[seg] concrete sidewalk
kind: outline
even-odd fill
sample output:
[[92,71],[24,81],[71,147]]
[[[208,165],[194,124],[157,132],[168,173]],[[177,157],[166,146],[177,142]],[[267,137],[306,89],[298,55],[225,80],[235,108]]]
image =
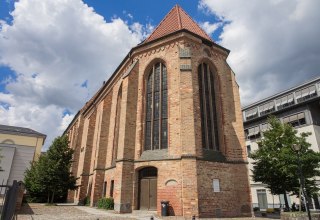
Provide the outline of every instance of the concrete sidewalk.
[[152,217],[156,220],[161,218],[157,217],[157,212],[155,211],[145,211],[135,210],[131,213],[125,214],[120,214],[116,213],[112,210],[108,210],[98,209],[93,207],[83,206],[76,206],[74,207],[80,210],[91,214],[96,215],[114,218],[117,219],[131,219],[148,220]]
[[[118,214],[111,210],[104,210],[86,206],[79,206],[75,204],[58,204],[55,206],[48,206],[44,204],[36,203],[31,203],[22,205],[22,209],[18,212],[17,217],[18,220],[83,220],[105,220],[109,219],[114,220],[129,220],[133,219],[144,220],[150,220],[152,216],[154,220],[191,220],[191,218],[186,218],[179,216],[174,216],[164,217],[158,216],[155,211],[145,211],[135,210],[131,213],[127,214]],[[223,220],[260,220],[275,219],[275,216],[268,216],[266,217],[244,218],[223,218]],[[208,220],[209,218],[205,219],[200,220]]]
[[[169,217],[158,216],[156,211],[145,211],[135,210],[131,213],[125,214],[120,214],[116,213],[112,210],[103,210],[92,207],[84,206],[75,206],[76,208],[80,210],[88,213],[102,216],[106,216],[117,219],[131,219],[146,220],[150,220],[152,216],[155,220],[190,220],[191,220],[191,217],[187,218],[180,216],[167,216]],[[276,219],[280,219],[280,216],[275,214],[269,214],[265,217],[259,216],[260,217],[244,218],[221,218],[219,219],[228,220],[261,220]],[[201,218],[201,220],[207,220],[218,219],[220,218]]]

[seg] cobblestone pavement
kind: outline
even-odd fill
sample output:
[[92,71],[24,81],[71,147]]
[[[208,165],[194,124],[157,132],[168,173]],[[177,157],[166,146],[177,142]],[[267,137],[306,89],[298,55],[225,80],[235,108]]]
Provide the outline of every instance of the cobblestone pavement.
[[[168,217],[160,217],[156,215],[156,212],[136,211],[132,213],[128,214],[118,214],[111,211],[102,210],[90,207],[82,206],[78,206],[70,204],[62,204],[55,206],[48,206],[44,204],[32,203],[23,206],[21,210],[18,212],[17,219],[20,220],[57,220],[86,220],[103,220],[107,219],[114,220],[129,220],[133,219],[146,220],[150,220],[151,217],[154,217],[154,220],[160,220],[158,219],[169,220],[182,220],[186,219],[191,220],[191,218],[175,217],[176,216]],[[270,215],[269,218],[263,218],[259,217],[251,218],[232,218],[232,220],[265,220],[276,217]],[[227,218],[222,219],[227,220]]]

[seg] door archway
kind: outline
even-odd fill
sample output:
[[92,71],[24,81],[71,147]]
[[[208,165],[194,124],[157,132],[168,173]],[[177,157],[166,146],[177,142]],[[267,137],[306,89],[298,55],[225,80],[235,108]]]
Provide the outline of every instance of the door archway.
[[141,169],[139,172],[139,209],[142,210],[156,210],[157,208],[157,168],[153,167],[148,167]]

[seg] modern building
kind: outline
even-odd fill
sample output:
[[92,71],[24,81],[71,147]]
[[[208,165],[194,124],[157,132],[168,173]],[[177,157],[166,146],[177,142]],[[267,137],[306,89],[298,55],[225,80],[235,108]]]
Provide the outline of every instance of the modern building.
[[[243,108],[244,128],[246,139],[247,152],[253,151],[258,149],[257,141],[261,140],[263,131],[268,129],[267,119],[269,115],[275,115],[281,122],[291,124],[298,132],[298,134],[302,132],[311,132],[311,135],[307,139],[314,151],[319,152],[320,140],[320,77],[314,79],[264,99],[249,105]],[[259,207],[262,209],[277,207],[284,203],[283,195],[273,197],[263,184],[254,182],[250,180],[253,207]],[[318,196],[312,199],[312,204],[314,209],[320,209]],[[293,202],[297,198],[288,196],[289,202]],[[249,159],[250,169],[250,174],[251,176],[252,163],[252,159]]]
[[164,200],[169,201],[169,214],[181,216],[220,217],[252,216],[244,133],[239,96],[239,89],[232,71],[226,61],[229,51],[215,43],[181,7],[175,6],[165,17],[149,37],[131,50],[108,80],[78,113],[65,131],[70,141],[70,147],[75,150],[72,172],[77,178],[78,190],[69,192],[68,197],[69,202],[81,202],[88,196],[93,207],[101,197],[113,197],[115,202],[115,211],[122,213],[132,212],[132,210],[157,210],[160,215],[161,206],[160,202]]
[[41,153],[41,149],[45,141],[46,135],[40,133],[28,128],[19,127],[3,125],[0,125],[0,155],[2,156],[0,164],[1,169],[0,174],[0,185],[10,185],[14,182],[12,180],[23,181],[24,177],[24,173],[26,169],[30,167],[30,163],[35,160],[37,160]]

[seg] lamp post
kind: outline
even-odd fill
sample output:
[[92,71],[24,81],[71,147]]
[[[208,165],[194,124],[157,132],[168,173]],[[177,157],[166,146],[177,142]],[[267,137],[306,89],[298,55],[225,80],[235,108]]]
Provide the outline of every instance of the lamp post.
[[[311,216],[309,208],[308,199],[305,189],[305,182],[304,177],[302,171],[300,156],[301,149],[301,145],[299,144],[293,144],[292,146],[292,150],[297,153],[298,170],[300,182],[300,188],[302,189],[302,193],[304,197],[306,205],[306,209],[308,214],[308,219],[311,220]],[[300,200],[300,207],[301,205],[301,198]]]

